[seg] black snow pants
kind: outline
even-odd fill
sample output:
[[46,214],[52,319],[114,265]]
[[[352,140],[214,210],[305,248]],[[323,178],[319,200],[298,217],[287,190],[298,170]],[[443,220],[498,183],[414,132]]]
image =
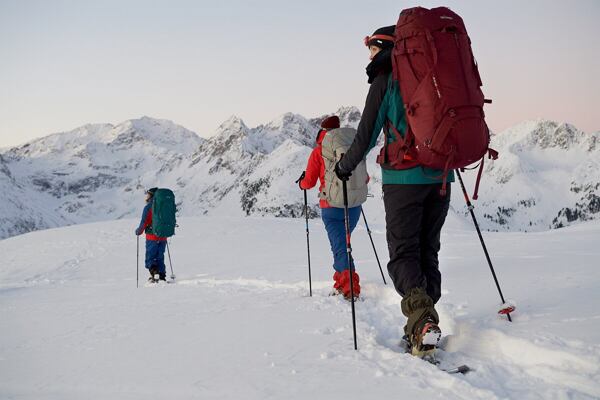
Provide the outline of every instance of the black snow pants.
[[390,259],[387,268],[396,290],[403,298],[402,311],[408,317],[407,328],[408,332],[412,332],[414,324],[428,314],[439,321],[433,305],[441,298],[441,275],[439,269],[438,253],[440,249],[440,233],[448,212],[450,199],[450,183],[445,196],[440,195],[441,184],[385,184],[383,188],[386,217],[386,234]]

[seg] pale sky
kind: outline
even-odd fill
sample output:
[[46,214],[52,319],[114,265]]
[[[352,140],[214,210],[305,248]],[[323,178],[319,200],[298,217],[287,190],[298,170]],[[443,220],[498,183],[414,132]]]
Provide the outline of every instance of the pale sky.
[[362,110],[368,87],[364,70],[369,60],[362,39],[379,27],[394,24],[402,8],[418,5],[429,7],[447,5],[463,17],[470,35],[484,84],[483,91],[494,103],[485,107],[489,126],[496,132],[527,119],[544,118],[569,122],[588,132],[600,130],[600,53],[600,0],[558,1],[421,1],[379,0],[375,2],[339,0],[265,1],[237,0],[206,1],[52,0],[0,0],[0,147],[16,145],[41,136],[72,129],[83,124],[101,122],[117,123],[144,115],[172,120],[205,137],[211,136],[219,125],[232,114],[241,117],[250,127],[265,123],[288,111],[311,117],[335,111],[341,105],[356,105]]

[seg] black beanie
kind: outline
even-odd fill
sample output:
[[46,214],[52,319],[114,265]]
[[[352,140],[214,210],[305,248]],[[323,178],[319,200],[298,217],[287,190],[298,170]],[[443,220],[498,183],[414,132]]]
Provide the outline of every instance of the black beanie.
[[[390,26],[382,27],[376,30],[372,35],[365,38],[365,46],[376,46],[382,49],[392,48],[394,44],[393,40],[395,29],[395,24]],[[383,39],[381,35],[389,37],[389,39],[384,37]]]

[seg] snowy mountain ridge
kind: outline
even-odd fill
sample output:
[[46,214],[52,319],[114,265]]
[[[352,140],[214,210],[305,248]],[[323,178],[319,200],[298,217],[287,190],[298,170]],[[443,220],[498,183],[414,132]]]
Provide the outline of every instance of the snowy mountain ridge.
[[[143,204],[143,189],[154,186],[170,187],[175,190],[181,215],[265,215],[298,217],[303,209],[303,198],[294,182],[305,167],[320,121],[329,114],[309,119],[297,114],[286,113],[268,123],[250,128],[236,115],[224,121],[211,138],[205,139],[170,121],[144,117],[117,124],[88,124],[68,132],[54,134],[7,150],[0,154],[0,238],[40,229],[87,222],[136,217]],[[543,120],[524,122],[492,137],[492,146],[500,152],[500,158],[494,162],[486,161],[477,210],[481,225],[487,230],[546,230],[597,218],[600,214],[600,160],[599,131],[588,135],[569,124]],[[366,159],[373,178],[370,189],[374,196],[364,207],[374,221],[383,221],[380,170],[374,160],[377,152],[375,148]],[[361,112],[355,107],[342,107],[335,114],[339,115],[343,126],[357,127]],[[454,185],[452,207],[454,212],[467,218],[468,214],[458,186]],[[318,216],[316,189],[308,192],[312,216]],[[467,185],[472,189],[475,173],[464,174]]]
[[487,222],[498,225],[494,229],[509,230],[536,230],[566,226],[575,221],[587,221],[600,217],[600,150],[597,144],[600,138],[600,132],[588,134],[579,130],[571,124],[544,120],[526,121],[492,137],[492,144],[500,153],[500,158],[496,162],[487,163],[484,175],[485,180],[491,179],[494,183],[487,183],[482,190],[480,207],[484,209]]

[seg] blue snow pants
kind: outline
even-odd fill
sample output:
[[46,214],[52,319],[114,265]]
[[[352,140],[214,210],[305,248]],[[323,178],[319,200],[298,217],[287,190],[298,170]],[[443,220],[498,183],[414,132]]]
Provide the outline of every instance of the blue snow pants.
[[150,269],[154,264],[158,269],[160,274],[166,274],[166,267],[164,261],[164,254],[166,247],[167,241],[165,240],[157,241],[159,240],[146,240],[145,268]]
[[[344,212],[344,208],[337,208],[331,207],[321,209],[321,216],[327,232],[333,254],[334,262],[333,267],[337,272],[341,272],[349,268],[347,258]],[[349,218],[350,232],[353,231],[357,224],[361,214],[361,206],[349,208]],[[355,268],[353,259],[351,259],[353,269]]]

